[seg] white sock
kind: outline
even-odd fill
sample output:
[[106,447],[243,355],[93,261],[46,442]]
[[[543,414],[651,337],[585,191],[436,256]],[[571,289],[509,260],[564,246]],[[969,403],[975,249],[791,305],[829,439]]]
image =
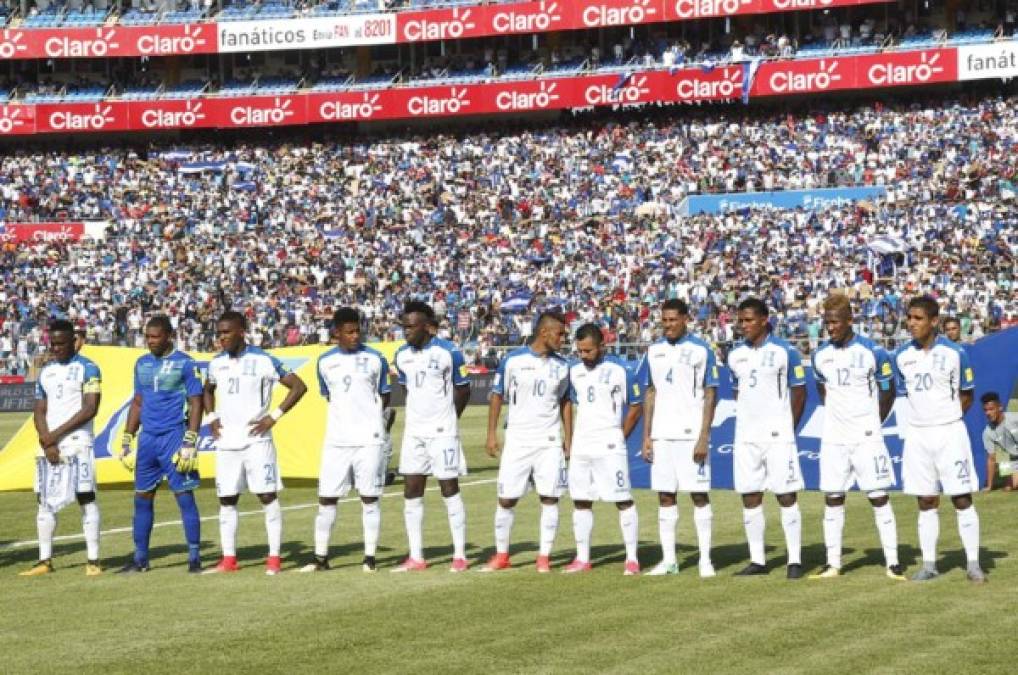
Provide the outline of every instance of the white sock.
[[583,563],[590,563],[590,548],[591,534],[593,526],[593,516],[592,509],[575,509],[573,513],[573,527],[577,550],[576,555],[576,559]]
[[827,505],[824,510],[823,527],[823,533],[827,554],[827,564],[836,569],[842,569],[842,552],[843,532],[845,520],[845,510],[844,505],[834,506]]
[[789,507],[781,507],[781,514],[782,526],[784,531],[787,551],[787,564],[801,564],[801,513],[797,503]]
[[957,522],[960,537],[969,563],[978,563],[979,559],[980,536],[979,525],[979,518],[974,505],[968,507],[970,508],[956,510]]
[[268,542],[268,556],[277,558],[280,554],[282,533],[282,516],[281,507],[278,499],[274,499],[271,503],[263,505],[264,516]]
[[424,560],[423,551],[422,531],[424,510],[423,509],[423,499],[419,497],[417,498],[406,498],[404,504],[404,515],[409,547],[409,557],[414,560],[419,561]]
[[494,520],[495,542],[497,553],[507,553],[509,547],[511,531],[514,520],[514,509],[510,508],[505,508],[497,504]]
[[637,553],[639,536],[639,525],[638,512],[634,504],[623,510],[619,511],[619,520],[626,551],[626,557],[627,561],[638,561]]
[[236,506],[230,505],[220,505],[219,520],[221,544],[224,557],[236,557],[236,536],[238,525],[238,514]]
[[932,565],[936,563],[937,552],[936,552],[940,526],[939,519],[939,513],[937,509],[920,510],[918,517],[918,534],[923,562]]
[[559,507],[557,503],[541,505],[539,543],[539,555],[546,557],[550,555],[557,533],[559,518]]
[[895,566],[899,564],[896,521],[890,502],[882,506],[873,508],[874,516],[887,567]]
[[82,522],[82,526],[86,542],[87,560],[94,561],[99,560],[100,526],[101,522],[99,509],[97,504],[94,501],[81,506]]
[[53,535],[56,528],[56,514],[47,507],[40,505],[37,514],[37,531],[39,542],[39,560],[43,561],[52,559],[52,549]]
[[466,531],[466,520],[465,507],[460,492],[452,496],[444,498],[453,544],[453,555],[454,559],[465,559]]
[[362,503],[362,522],[364,541],[364,548],[365,556],[375,556],[380,533],[381,516],[380,503],[377,501],[370,503]]
[[765,530],[765,517],[762,505],[754,508],[743,508],[744,526],[751,562],[760,565],[766,565],[764,542]]
[[699,554],[699,565],[704,566],[711,564],[712,532],[712,526],[713,516],[712,507],[709,503],[700,507],[694,507],[693,517],[698,540]]
[[676,564],[676,529],[679,518],[679,511],[676,505],[659,507],[659,535],[662,551],[662,563],[668,565]]
[[327,505],[319,504],[318,511],[314,523],[314,552],[317,557],[327,557],[328,553],[331,534],[337,515],[337,504]]

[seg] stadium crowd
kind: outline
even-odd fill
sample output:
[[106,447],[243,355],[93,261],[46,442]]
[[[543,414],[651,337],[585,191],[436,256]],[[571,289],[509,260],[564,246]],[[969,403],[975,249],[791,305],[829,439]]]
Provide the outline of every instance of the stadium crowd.
[[[1018,97],[989,96],[965,101],[870,105],[797,113],[731,107],[689,108],[584,116],[553,126],[305,142],[292,138],[275,142],[75,151],[11,151],[0,157],[0,221],[109,220],[104,241],[5,243],[1,256],[0,372],[23,374],[47,339],[43,328],[50,317],[64,317],[87,329],[94,342],[138,344],[145,315],[159,310],[172,315],[184,349],[210,349],[214,318],[231,306],[248,314],[255,344],[278,346],[326,341],[328,317],[337,305],[356,304],[369,317],[369,339],[399,339],[398,310],[409,299],[426,300],[443,316],[442,332],[464,343],[469,357],[484,362],[496,346],[517,344],[528,335],[535,311],[559,305],[571,320],[600,322],[616,345],[651,340],[650,311],[667,297],[688,299],[696,312],[697,329],[722,346],[733,339],[733,308],[746,293],[763,294],[774,309],[779,332],[811,347],[820,333],[818,301],[832,288],[847,288],[857,305],[861,332],[889,341],[902,336],[902,299],[917,290],[937,295],[945,312],[961,316],[967,339],[1018,321],[1014,282],[1018,236]],[[791,189],[864,184],[886,185],[885,202],[832,205],[816,212],[756,210],[684,217],[679,208],[688,194]],[[876,254],[871,245],[880,236],[897,250]]]

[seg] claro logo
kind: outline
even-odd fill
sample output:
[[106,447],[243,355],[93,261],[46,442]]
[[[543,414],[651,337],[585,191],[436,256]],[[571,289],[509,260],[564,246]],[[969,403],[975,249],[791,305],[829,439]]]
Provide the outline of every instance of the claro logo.
[[873,64],[867,71],[868,80],[874,85],[902,85],[922,83],[927,82],[935,75],[943,72],[943,67],[939,63],[941,54],[937,53],[931,56],[926,52],[920,52],[920,64],[900,64],[889,61]]
[[632,0],[630,5],[616,6],[610,6],[603,4],[595,4],[584,8],[581,17],[583,24],[588,27],[617,26],[643,23],[658,12],[650,0]]
[[447,20],[437,21],[429,20],[425,18],[409,20],[404,26],[403,32],[406,40],[410,41],[433,40],[455,38],[463,36],[466,31],[475,29],[476,25],[470,18],[472,14],[472,9],[460,10],[454,7],[451,18]]
[[236,106],[230,109],[229,118],[234,125],[260,125],[283,124],[296,113],[291,109],[293,103],[292,99],[283,99],[275,96],[271,107],[261,107],[249,105]]
[[175,54],[184,54],[193,53],[197,48],[206,44],[206,40],[202,37],[203,27],[197,26],[185,25],[183,36],[143,35],[138,38],[136,44],[139,52],[144,55]]
[[741,85],[742,73],[741,68],[730,69],[722,79],[701,80],[697,77],[680,81],[676,86],[676,93],[679,100],[729,99],[741,94]]
[[495,100],[498,109],[508,111],[521,111],[543,109],[549,108],[553,102],[559,100],[560,96],[556,92],[558,84],[541,82],[539,92],[524,93],[515,91],[502,91],[497,94]]
[[89,130],[94,131],[103,129],[115,122],[112,112],[112,106],[96,103],[92,113],[77,113],[66,111],[56,111],[49,114],[49,127],[54,130]]
[[98,28],[94,38],[49,37],[44,43],[44,50],[47,56],[56,58],[65,57],[103,57],[109,55],[120,47],[119,43],[115,41],[116,33],[115,29]]
[[675,12],[678,17],[685,19],[704,17],[729,16],[737,14],[743,6],[750,5],[753,0],[676,0],[675,5]]
[[805,9],[827,7],[833,5],[835,0],[769,0],[774,9],[779,10],[788,10]]
[[625,104],[640,103],[642,97],[650,93],[649,87],[646,86],[647,77],[642,75],[630,79],[629,83],[622,87],[610,87],[606,85],[592,85],[585,90],[584,97],[588,105]]
[[551,29],[553,24],[563,21],[558,1],[548,2],[542,1],[538,3],[537,12],[532,12],[525,7],[512,11],[497,12],[492,19],[492,29],[497,33],[545,31]]
[[203,103],[199,101],[193,101],[187,100],[184,111],[147,110],[142,113],[141,120],[142,125],[147,128],[178,128],[195,126],[199,121],[204,120],[206,116],[203,111]]
[[0,59],[9,59],[14,58],[17,53],[27,51],[27,46],[21,43],[24,35],[21,31],[15,31],[3,30],[2,35],[3,39],[0,43]]
[[0,134],[10,134],[17,128],[25,125],[26,121],[22,116],[22,111],[19,106],[0,107]]
[[816,71],[806,73],[789,70],[779,70],[771,74],[769,81],[771,90],[776,93],[791,92],[808,92],[826,90],[842,79],[841,75],[838,71],[839,61],[835,60],[828,61],[820,60]]
[[344,120],[367,119],[372,118],[376,112],[381,111],[383,106],[378,103],[380,97],[379,93],[370,94],[366,92],[363,96],[363,100],[358,103],[350,103],[339,101],[325,101],[319,107],[319,113],[322,119],[329,120]]
[[470,105],[466,88],[459,89],[452,87],[448,97],[415,96],[408,99],[407,110],[411,115],[457,114]]

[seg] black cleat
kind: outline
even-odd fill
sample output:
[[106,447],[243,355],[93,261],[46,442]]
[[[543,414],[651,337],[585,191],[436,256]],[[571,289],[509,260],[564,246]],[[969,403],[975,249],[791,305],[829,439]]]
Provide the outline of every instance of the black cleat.
[[147,563],[143,565],[132,560],[117,571],[117,574],[132,574],[148,572],[150,568]]
[[362,571],[366,573],[372,573],[376,572],[376,561],[374,556],[365,556],[362,563]]
[[391,471],[386,473],[385,480],[385,486],[390,486],[395,483],[396,477],[396,473]]
[[766,566],[752,562],[734,575],[739,576],[744,576],[767,575],[768,571]]
[[188,568],[187,572],[190,574],[200,574],[202,571],[202,565],[200,559],[194,559],[188,561]]
[[792,580],[801,579],[804,575],[803,568],[801,564],[796,563],[787,565],[786,576],[787,579]]
[[323,572],[331,569],[327,558],[323,557],[315,556],[314,561],[297,570],[298,571],[304,573]]

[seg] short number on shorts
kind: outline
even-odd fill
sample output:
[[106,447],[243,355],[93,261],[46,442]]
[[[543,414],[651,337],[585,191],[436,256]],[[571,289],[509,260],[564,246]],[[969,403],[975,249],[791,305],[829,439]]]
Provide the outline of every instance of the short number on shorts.
[[875,471],[878,475],[887,473],[889,469],[888,468],[887,456],[876,456],[873,458],[875,467]]
[[458,448],[454,447],[444,449],[445,465],[447,469],[455,468],[456,463],[456,459],[458,451]]
[[616,474],[616,478],[617,484],[620,488],[625,487],[625,473],[619,469]]
[[958,468],[958,472],[957,476],[959,480],[968,480],[970,476],[970,471],[969,464],[968,460],[959,460],[954,463]]
[[264,464],[265,476],[265,480],[268,484],[274,482],[275,478],[275,464]]
[[792,481],[795,479],[796,473],[795,468],[796,470],[796,460],[792,459],[794,460],[789,460],[789,471],[788,480]]
[[587,392],[587,400],[589,403],[593,403],[595,399],[595,389],[593,386],[589,386]]

